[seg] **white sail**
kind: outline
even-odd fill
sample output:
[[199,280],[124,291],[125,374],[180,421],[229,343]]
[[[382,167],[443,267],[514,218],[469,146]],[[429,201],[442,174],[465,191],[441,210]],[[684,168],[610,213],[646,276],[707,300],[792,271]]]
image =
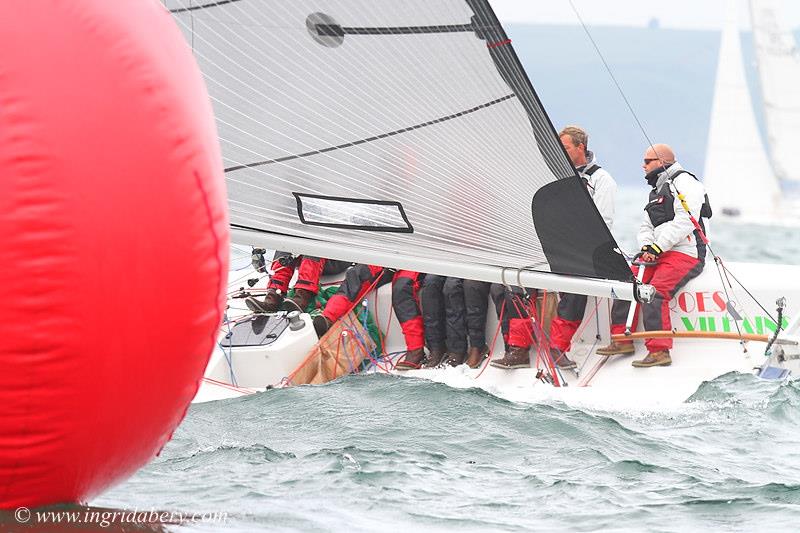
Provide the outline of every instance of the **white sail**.
[[704,175],[704,182],[716,214],[752,220],[773,215],[779,209],[780,187],[774,176],[760,137],[753,110],[753,106],[744,71],[735,2],[728,0],[725,23],[721,39]]
[[502,28],[485,0],[411,0],[400,3],[390,0],[231,0],[223,1],[171,0],[164,2],[183,29],[204,74],[215,109],[224,157],[234,238],[255,240],[272,248],[398,267],[454,275],[515,283],[518,268],[551,277],[557,287],[571,286],[564,277],[589,278],[590,294],[631,298],[630,271],[596,208],[569,161]]
[[800,138],[800,51],[793,35],[784,25],[780,15],[780,2],[773,0],[750,0],[751,17],[768,140],[768,144],[773,169],[778,179],[800,181],[800,174],[797,170],[797,143]]

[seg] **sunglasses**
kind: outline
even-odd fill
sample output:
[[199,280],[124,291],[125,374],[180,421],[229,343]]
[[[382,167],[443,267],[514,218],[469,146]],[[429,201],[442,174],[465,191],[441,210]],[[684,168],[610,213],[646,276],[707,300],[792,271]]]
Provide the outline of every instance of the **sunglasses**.
[[647,165],[654,161],[659,161],[659,159],[657,158],[646,158],[643,160],[645,165]]

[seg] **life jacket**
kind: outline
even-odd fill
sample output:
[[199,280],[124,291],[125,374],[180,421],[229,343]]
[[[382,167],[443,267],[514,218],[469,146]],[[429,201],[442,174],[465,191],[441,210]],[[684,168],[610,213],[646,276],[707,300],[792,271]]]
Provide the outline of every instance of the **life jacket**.
[[592,176],[595,172],[601,168],[598,164],[593,164],[582,171],[580,171],[582,180],[585,186],[590,193],[595,189],[589,184],[589,180],[584,175]]
[[[684,173],[688,174],[697,180],[698,178],[693,174],[685,170],[680,170],[674,175],[667,178],[658,190],[654,188],[650,191],[648,204],[646,205],[645,209],[654,228],[660,225],[673,220],[675,216],[674,205],[675,195],[673,194],[671,185],[676,177]],[[706,233],[706,228],[704,223],[704,219],[709,219],[713,214],[707,193],[706,193],[699,214],[698,223],[704,233]],[[698,230],[693,231],[697,244],[698,252],[698,258],[704,260],[706,247],[699,235]]]

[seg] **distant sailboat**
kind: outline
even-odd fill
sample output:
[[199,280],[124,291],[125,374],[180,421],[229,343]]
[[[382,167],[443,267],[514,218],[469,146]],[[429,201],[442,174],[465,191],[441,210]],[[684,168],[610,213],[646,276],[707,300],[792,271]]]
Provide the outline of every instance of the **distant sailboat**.
[[747,84],[741,50],[736,6],[734,1],[728,1],[721,40],[704,176],[704,180],[717,213],[724,219],[757,223],[800,224],[792,199],[785,196],[781,183],[800,179],[800,173],[791,171],[796,143],[800,136],[800,64],[792,34],[780,28],[775,0],[750,0],[751,14],[767,133],[766,143],[762,142],[753,110],[754,104]]

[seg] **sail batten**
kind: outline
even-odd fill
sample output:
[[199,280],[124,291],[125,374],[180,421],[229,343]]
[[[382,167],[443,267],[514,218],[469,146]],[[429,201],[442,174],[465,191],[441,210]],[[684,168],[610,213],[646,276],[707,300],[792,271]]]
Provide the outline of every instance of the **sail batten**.
[[254,162],[243,165],[229,167],[224,169],[226,173],[231,172],[245,168],[253,168],[258,166],[285,162],[314,155],[351,147],[370,142],[405,133],[421,128],[463,116],[504,101],[515,96],[510,94],[465,110],[443,117],[431,120],[424,123],[405,127],[401,129],[384,133],[338,145],[319,149],[299,154],[285,156],[275,159]]
[[[313,247],[320,256],[381,264],[378,258],[389,255],[393,265],[433,263],[442,273],[530,267],[574,276],[629,280],[631,275],[624,258],[569,161],[507,37],[486,0],[411,0],[400,3],[389,0],[243,0],[191,10],[190,0],[166,0],[165,4],[181,26],[206,78],[217,116],[229,194],[231,223],[259,233],[289,235]],[[536,211],[569,213],[554,223]],[[333,201],[302,204],[303,197],[325,197]],[[573,185],[554,188],[555,183],[565,180]],[[341,249],[355,254],[340,258]]]

